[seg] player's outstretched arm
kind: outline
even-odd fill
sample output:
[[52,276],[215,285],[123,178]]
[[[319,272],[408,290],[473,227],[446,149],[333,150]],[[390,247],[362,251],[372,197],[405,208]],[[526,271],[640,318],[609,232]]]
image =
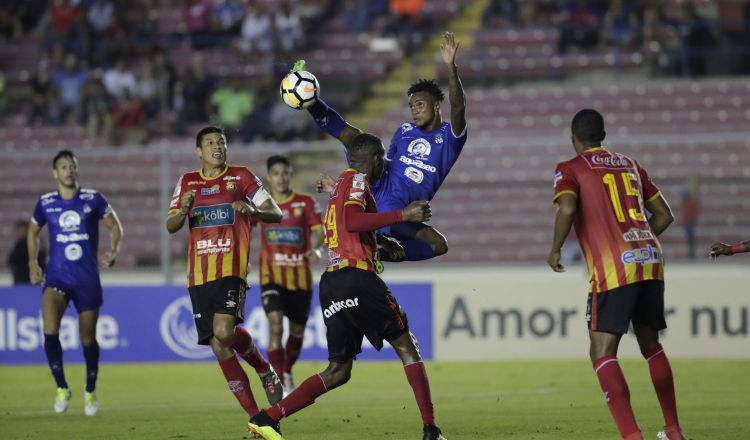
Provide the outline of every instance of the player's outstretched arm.
[[715,258],[721,255],[731,256],[735,254],[740,253],[750,252],[750,240],[741,242],[731,245],[723,243],[716,243],[712,245],[710,251],[709,256]]
[[166,224],[167,229],[170,234],[173,234],[181,229],[184,224],[190,210],[194,202],[195,196],[195,191],[187,191],[180,199],[180,208],[169,215]]
[[113,209],[102,221],[105,226],[110,230],[110,250],[104,253],[101,258],[100,261],[101,266],[107,268],[112,267],[120,250],[120,244],[123,233],[122,225],[115,211]]
[[430,220],[431,216],[431,209],[428,201],[414,201],[401,210],[382,212],[369,213],[364,211],[364,206],[357,203],[351,203],[346,205],[344,212],[344,222],[347,232],[370,232],[395,223],[404,222],[425,222]]
[[577,197],[571,194],[562,194],[556,199],[557,211],[555,219],[554,232],[552,247],[547,262],[554,272],[564,272],[565,268],[560,262],[561,249],[571,229],[577,208]]
[[645,202],[645,208],[652,214],[648,221],[649,225],[656,236],[658,236],[665,231],[670,224],[673,223],[674,219],[671,209],[666,201],[660,193],[657,196]]
[[455,40],[454,34],[447,31],[444,35],[444,42],[441,46],[441,55],[444,62],[448,68],[449,84],[449,99],[451,107],[451,123],[454,133],[458,135],[462,133],[466,126],[465,110],[466,106],[464,91],[457,71],[457,67],[455,63],[455,56],[460,43]]
[[38,263],[39,241],[39,235],[41,231],[41,227],[33,221],[30,222],[27,234],[27,248],[29,260],[28,260],[30,279],[31,284],[39,284],[43,278],[43,271]]
[[233,202],[235,209],[244,214],[253,216],[265,223],[280,223],[283,217],[283,213],[273,199],[269,197],[258,206],[256,207],[252,207],[247,203],[240,201]]
[[344,120],[339,114],[319,97],[314,104],[307,109],[312,116],[317,126],[323,131],[339,140],[348,148],[351,142],[356,135],[363,132],[359,129],[354,127]]

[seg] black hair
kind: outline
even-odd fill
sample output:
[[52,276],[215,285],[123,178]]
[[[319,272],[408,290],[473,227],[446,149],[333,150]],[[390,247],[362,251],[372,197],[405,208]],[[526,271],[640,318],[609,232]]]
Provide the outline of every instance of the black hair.
[[215,126],[208,126],[201,129],[198,133],[196,137],[196,149],[201,147],[202,138],[206,135],[212,133],[218,133],[223,136],[225,136],[224,130],[222,128]]
[[428,79],[419,79],[418,81],[412,84],[409,88],[407,92],[407,96],[410,96],[418,92],[426,92],[432,95],[436,99],[441,102],[444,101],[445,97],[444,93],[438,84],[434,80]]
[[574,117],[572,121],[571,128],[572,134],[582,143],[586,146],[600,146],[606,135],[604,128],[604,120],[602,115],[598,111],[591,109],[582,109]]
[[60,150],[54,157],[52,161],[52,169],[56,168],[56,165],[59,159],[64,158],[69,158],[74,161],[75,161],[76,158],[73,152],[70,150],[64,149],[66,150]]
[[348,151],[352,162],[362,162],[379,153],[384,154],[384,148],[381,140],[376,136],[369,133],[360,133],[353,138],[348,147]]
[[284,155],[273,155],[268,158],[266,162],[267,166],[267,170],[270,170],[272,166],[279,163],[283,164],[288,167],[291,167],[291,163],[288,157]]

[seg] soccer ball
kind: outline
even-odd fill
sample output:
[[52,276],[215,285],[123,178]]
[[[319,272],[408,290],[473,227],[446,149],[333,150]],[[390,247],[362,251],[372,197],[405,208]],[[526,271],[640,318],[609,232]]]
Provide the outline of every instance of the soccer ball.
[[304,109],[314,104],[317,99],[320,90],[318,81],[314,75],[306,71],[293,71],[286,75],[283,79],[280,86],[280,93],[283,100],[287,105],[295,109]]

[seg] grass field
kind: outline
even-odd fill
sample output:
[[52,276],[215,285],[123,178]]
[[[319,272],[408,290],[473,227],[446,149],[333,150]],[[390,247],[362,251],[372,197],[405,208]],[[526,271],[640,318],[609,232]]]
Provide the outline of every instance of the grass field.
[[[213,363],[188,364],[106,364],[101,367],[98,394],[102,409],[95,418],[82,415],[83,365],[68,365],[67,374],[74,396],[68,413],[60,416],[52,411],[54,385],[46,366],[0,367],[0,439],[247,439],[244,427],[246,418],[229,391],[218,367]],[[583,361],[444,362],[428,364],[438,422],[448,439],[618,439],[590,364]],[[283,421],[282,431],[287,439],[421,439],[421,423],[416,405],[400,365],[394,362],[356,364],[351,382],[318,399],[317,403]],[[699,361],[673,360],[680,413],[685,432],[696,440],[750,439],[750,361]],[[635,412],[646,439],[654,439],[663,422],[644,361],[623,361],[623,368],[629,381]],[[324,367],[323,363],[301,363],[294,369],[298,381]],[[268,406],[256,377],[251,377],[257,401]]]

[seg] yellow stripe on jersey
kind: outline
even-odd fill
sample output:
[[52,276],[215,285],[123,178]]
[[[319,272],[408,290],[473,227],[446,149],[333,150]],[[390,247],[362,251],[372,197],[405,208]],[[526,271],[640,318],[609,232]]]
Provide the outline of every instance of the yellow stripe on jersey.
[[365,207],[364,203],[357,201],[353,200],[349,200],[344,203],[344,206],[346,206],[350,204],[356,204],[362,207],[362,208],[366,208]]
[[200,285],[204,283],[204,275],[202,269],[202,257],[195,254],[194,263],[194,269],[193,273],[194,277],[193,285]]
[[359,269],[366,270],[368,269],[368,265],[366,261],[358,260],[356,263],[355,267]]
[[277,265],[271,265],[271,267],[273,278],[273,282],[276,283],[281,284],[282,276],[280,267]]
[[245,242],[241,242],[238,252],[239,252],[239,265],[240,277],[243,281],[247,279],[248,253],[248,249],[249,243]]
[[593,260],[593,256],[590,248],[586,242],[580,241],[580,244],[589,269],[591,289],[593,292],[594,290],[598,291],[599,279],[599,275]]
[[325,226],[322,224],[316,224],[309,227],[311,228],[309,229],[314,230],[321,229]]
[[305,266],[299,266],[297,269],[297,284],[299,285],[299,289],[302,290],[310,290],[310,287],[307,282],[307,267]]
[[571,190],[563,190],[554,195],[552,202],[555,203],[557,199],[558,198],[562,195],[565,194],[569,194],[574,196],[577,197],[578,195],[577,193]]
[[661,192],[660,191],[658,192],[648,199],[647,200],[647,201],[651,201],[656,199],[657,198],[661,196]]
[[297,288],[296,284],[294,280],[294,268],[290,266],[288,266],[285,271],[286,279],[286,285],[287,289],[292,290],[297,290]]
[[228,252],[223,254],[222,261],[222,278],[232,276],[233,272],[233,260],[234,252]]
[[270,282],[270,277],[268,264],[266,260],[265,259],[261,261],[261,285],[269,284]]
[[217,254],[211,254],[207,256],[207,267],[206,282],[210,282],[217,279],[217,264],[218,258]]
[[602,263],[604,270],[604,274],[606,286],[606,290],[611,290],[619,286],[619,278],[617,272],[617,267],[610,249],[609,246],[601,246],[600,248],[602,251]]

